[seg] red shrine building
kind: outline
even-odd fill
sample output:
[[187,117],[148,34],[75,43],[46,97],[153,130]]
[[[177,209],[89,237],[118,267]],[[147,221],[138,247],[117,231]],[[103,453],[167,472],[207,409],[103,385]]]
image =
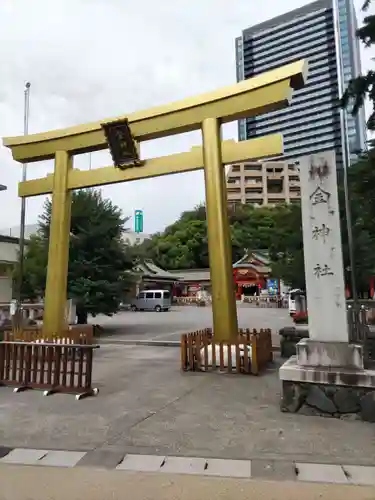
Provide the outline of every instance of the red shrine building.
[[[233,264],[233,280],[237,300],[240,300],[242,296],[249,296],[260,295],[262,291],[266,291],[270,295],[276,295],[280,294],[280,280],[272,277],[269,259],[266,252],[247,252],[243,258]],[[210,269],[193,269],[189,270],[168,271],[176,276],[176,284],[174,290],[176,296],[194,297],[200,291],[206,290],[209,294],[211,290]]]
[[270,295],[276,295],[280,294],[281,286],[280,279],[272,277],[269,258],[266,252],[257,251],[259,252],[248,252],[245,256],[235,263],[233,265],[233,274],[236,296],[238,300],[243,296],[253,296],[260,295],[261,291],[265,291]]

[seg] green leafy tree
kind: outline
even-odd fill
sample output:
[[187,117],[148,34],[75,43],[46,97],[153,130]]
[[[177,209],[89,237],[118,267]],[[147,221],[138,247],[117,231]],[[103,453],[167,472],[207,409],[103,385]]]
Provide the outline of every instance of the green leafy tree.
[[[375,205],[372,194],[375,189],[375,164],[368,159],[372,154],[363,155],[360,161],[349,169],[349,184],[352,195],[351,202],[353,240],[354,244],[356,282],[358,293],[367,293],[369,286],[369,279],[375,272],[375,255],[373,251],[375,243]],[[299,203],[284,208],[275,214],[275,227],[274,238],[270,248],[271,265],[273,274],[281,278],[286,284],[295,288],[305,288],[305,281],[301,208]],[[341,184],[339,184],[339,192],[342,247],[344,268],[345,282],[351,284],[349,251],[345,215],[344,193]]]
[[229,211],[229,218],[231,229],[233,261],[237,261],[243,256],[245,249],[254,250],[269,250],[275,238],[275,234],[278,230],[277,226],[280,222],[278,214],[283,211],[283,207],[255,207],[251,205],[241,205],[234,211]]
[[[165,269],[207,268],[209,264],[207,231],[205,207],[201,205],[192,210],[182,213],[178,221],[166,228],[164,232],[154,235],[152,239],[142,244],[142,256],[151,258],[160,266]],[[255,208],[250,205],[240,205],[230,210],[228,215],[231,230],[232,250],[233,261],[239,260],[244,254],[246,250],[268,250],[275,244],[276,235],[282,235],[288,232],[289,220],[282,218],[289,214],[290,209],[282,206],[274,207],[263,207]]]
[[[96,315],[101,314],[111,315],[117,312],[121,301],[132,282],[131,272],[132,268],[132,261],[126,245],[122,241],[122,236],[127,219],[122,216],[121,210],[110,201],[102,198],[100,190],[82,190],[73,192],[72,198],[71,221],[71,233],[69,257],[68,286],[68,297],[76,300],[78,323],[86,323],[88,314]],[[32,238],[26,252],[24,267],[23,295],[32,298],[36,295],[43,296],[45,287],[50,224],[52,204],[50,200],[46,200],[44,211],[39,220],[38,234]]]
[[[21,292],[21,300],[31,300],[36,301],[44,295],[44,291],[46,275],[46,265],[48,258],[48,247],[40,236],[41,235],[32,235],[27,245],[24,262],[24,268]],[[19,278],[19,270],[17,266],[14,277],[16,282]]]
[[[263,207],[255,208],[250,205],[241,205],[228,212],[231,231],[233,262],[240,259],[247,250],[268,250],[271,262],[272,274],[280,278],[288,285],[294,288],[305,288],[305,277],[301,210],[300,203],[272,207]],[[205,210],[202,205],[193,210],[182,214],[179,220],[142,245],[143,256],[151,258],[159,265],[166,269],[207,268],[209,264]],[[349,174],[350,189],[352,190],[352,209],[354,246],[356,259],[355,268],[358,291],[367,292],[369,284],[369,277],[374,274],[375,266],[374,244],[375,230],[375,199],[372,195],[375,190],[375,168],[373,151],[361,157],[359,162],[351,167]],[[340,184],[339,189],[343,252],[346,283],[350,284],[349,256],[342,189]]]
[[[352,114],[357,115],[359,108],[363,107],[365,99],[368,98],[372,106],[372,111],[367,122],[367,126],[369,130],[375,130],[375,71],[371,69],[366,74],[358,76],[358,77],[350,81],[342,100],[342,105],[345,107],[352,106]],[[356,35],[368,49],[375,45],[375,15],[369,15],[364,18],[363,26],[357,30]],[[362,8],[366,12],[371,4],[371,0],[366,0]]]
[[[355,267],[357,286],[358,290],[368,288],[368,278],[375,273],[375,261],[373,255],[375,232],[375,204],[374,200],[375,180],[374,168],[375,164],[375,141],[370,141],[370,151],[363,152],[356,163],[348,171],[348,178],[352,219],[352,229],[354,245]],[[353,115],[357,114],[359,109],[363,107],[366,99],[368,99],[372,107],[367,123],[367,128],[371,131],[375,130],[375,71],[371,69],[366,73],[350,81],[342,99],[342,106],[350,110]],[[375,15],[367,15],[364,19],[363,26],[357,30],[356,35],[368,50],[375,45]],[[343,244],[344,262],[348,264],[348,247]],[[366,0],[361,8],[367,12],[372,0]],[[347,281],[349,282],[348,266],[345,267]],[[342,229],[343,235],[346,236],[346,230]],[[342,210],[342,219],[346,218]],[[339,206],[344,206],[343,201]]]
[[282,206],[274,211],[274,228],[272,240],[269,248],[272,272],[273,275],[279,277],[287,285],[293,288],[305,289],[305,276],[303,246],[302,223],[302,216],[300,203]]
[[[375,186],[375,149],[370,147],[370,150],[362,154],[356,163],[348,169],[348,177],[350,196],[352,219],[352,227],[354,246],[356,279],[358,291],[366,291],[368,287],[369,277],[375,274],[375,255],[373,251],[375,244],[375,202],[374,198]],[[346,239],[346,230],[343,228],[342,232],[344,236],[344,260],[346,264],[346,277],[348,284],[350,279],[348,271],[348,249]],[[341,220],[344,221],[344,212],[342,209]],[[340,193],[342,199],[344,193]],[[343,201],[339,205],[343,207]]]
[[[161,233],[154,235],[151,240],[143,243],[143,255],[153,259],[158,265],[165,269],[180,269],[203,268],[209,267],[208,247],[206,214],[205,205],[199,205],[195,209],[183,212],[178,220],[169,226]],[[239,235],[232,237],[234,247],[239,248],[242,244],[238,241]],[[240,214],[237,214],[233,220],[240,221]]]

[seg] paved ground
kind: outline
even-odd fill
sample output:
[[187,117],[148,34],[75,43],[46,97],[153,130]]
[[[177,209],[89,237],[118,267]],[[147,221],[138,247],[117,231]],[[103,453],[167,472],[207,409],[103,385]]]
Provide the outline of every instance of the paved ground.
[[264,460],[281,460],[288,463],[305,462],[375,465],[375,426],[358,421],[328,419],[280,413],[279,408],[280,390],[276,365],[261,377],[196,373],[180,373],[179,368],[179,353],[177,349],[157,347],[104,345],[95,353],[94,382],[100,389],[99,396],[79,401],[68,395],[54,395],[44,398],[41,393],[32,391],[16,394],[8,388],[0,388],[0,446],[45,449],[87,451],[94,453],[107,453],[119,456],[119,462],[128,453],[170,456]]
[[97,500],[121,500],[126,497],[135,500],[189,500],[193,499],[208,500],[218,499],[223,500],[299,500],[374,500],[375,491],[373,487],[341,485],[334,484],[328,485],[292,482],[284,482],[281,489],[279,483],[268,481],[240,480],[194,476],[162,474],[127,473],[115,471],[98,470],[78,468],[70,469],[31,467],[0,466],[0,500],[80,500],[84,499]]
[[[212,307],[199,308],[195,306],[184,306],[182,307],[174,307],[168,312],[157,313],[153,312],[132,312],[128,311],[119,313],[111,318],[104,316],[99,316],[90,320],[104,327],[107,337],[117,340],[145,340],[174,341],[179,340],[180,334],[207,327],[212,327]],[[286,309],[275,309],[253,308],[243,303],[237,306],[239,326],[243,328],[271,328],[274,334],[274,342],[278,343],[278,331],[281,327],[293,324]]]
[[[133,499],[236,498],[289,499],[375,499],[375,488],[350,486],[354,484],[369,485],[375,483],[375,431],[373,424],[350,420],[339,420],[280,413],[279,408],[280,386],[277,374],[279,360],[261,377],[222,374],[181,373],[179,369],[179,350],[174,348],[128,345],[120,343],[103,344],[95,354],[93,383],[101,390],[98,396],[77,402],[73,396],[58,394],[48,397],[33,391],[16,394],[8,388],[0,388],[0,499],[49,498],[122,498],[124,490],[130,492]],[[122,313],[112,318],[99,318],[94,320],[105,327],[109,339],[139,339],[178,340],[180,333],[212,325],[211,309],[185,307],[175,309],[168,313]],[[238,309],[240,327],[271,328],[275,332],[290,321],[286,310],[249,308],[241,305]],[[332,485],[300,484],[304,482],[343,483]],[[282,488],[271,481],[284,480]],[[209,474],[216,474],[226,477],[214,478]]]

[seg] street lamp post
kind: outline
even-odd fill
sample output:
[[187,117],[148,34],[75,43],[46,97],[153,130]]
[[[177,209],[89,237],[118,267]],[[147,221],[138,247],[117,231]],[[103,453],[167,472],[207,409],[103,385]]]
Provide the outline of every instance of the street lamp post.
[[[353,236],[352,216],[351,211],[350,194],[348,178],[348,168],[350,168],[351,158],[348,131],[347,110],[340,108],[340,124],[342,148],[343,172],[343,180],[346,222],[348,239],[349,258],[351,285],[351,289],[353,301],[353,305],[356,306],[358,300],[355,270],[355,254]],[[333,11],[335,26],[335,34],[336,56],[338,80],[339,99],[341,99],[345,91],[344,70],[342,56],[341,30],[340,25],[338,0],[333,0]]]
[[[17,303],[17,311],[21,312],[20,311],[21,307],[21,292],[23,279],[24,259],[25,235],[25,226],[26,204],[26,198],[22,196],[21,203],[20,230],[19,243],[19,269],[18,278],[16,299]],[[28,135],[29,114],[30,82],[26,82],[24,92],[24,135]],[[22,182],[25,182],[27,177],[27,163],[23,163],[22,168]]]

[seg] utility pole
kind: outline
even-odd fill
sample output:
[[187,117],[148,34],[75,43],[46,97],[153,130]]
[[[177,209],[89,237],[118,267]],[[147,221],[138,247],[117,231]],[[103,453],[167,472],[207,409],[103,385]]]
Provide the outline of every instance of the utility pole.
[[[25,232],[26,199],[27,198],[23,197],[21,199],[20,233],[19,240],[19,268],[16,299],[17,303],[17,311],[20,315],[22,314],[21,307],[21,292],[23,279],[24,263]],[[29,107],[30,91],[31,83],[26,81],[24,92],[24,135],[28,135],[29,115]],[[27,178],[27,163],[23,163],[22,168],[22,182],[25,182]]]
[[[349,185],[348,178],[348,168],[350,168],[351,158],[348,132],[347,113],[347,109],[340,109],[340,123],[342,147],[343,173],[343,181],[345,205],[346,224],[347,228],[349,256],[350,273],[351,283],[351,288],[353,303],[355,309],[358,302],[355,267],[355,253],[353,237],[353,232]],[[333,0],[333,9],[335,28],[335,35],[336,57],[338,78],[339,98],[340,100],[345,92],[344,71],[342,56],[342,49],[340,28],[339,15],[339,9],[338,0]]]

